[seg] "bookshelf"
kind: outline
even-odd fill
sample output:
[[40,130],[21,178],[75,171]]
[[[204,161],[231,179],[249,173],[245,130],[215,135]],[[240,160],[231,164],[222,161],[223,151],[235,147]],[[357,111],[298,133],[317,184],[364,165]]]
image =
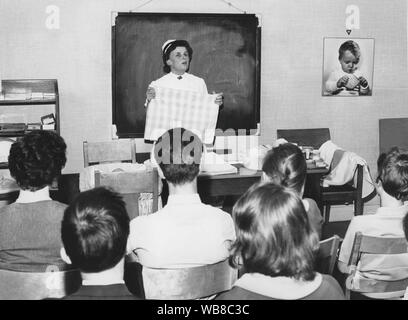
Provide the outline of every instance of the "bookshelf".
[[[26,79],[8,80],[2,79],[0,89],[0,139],[6,139],[8,138],[15,139],[34,129],[52,130],[60,134],[59,99],[58,84],[56,79]],[[8,163],[0,162],[0,169],[8,167]],[[50,117],[54,119],[54,125],[50,124]]]

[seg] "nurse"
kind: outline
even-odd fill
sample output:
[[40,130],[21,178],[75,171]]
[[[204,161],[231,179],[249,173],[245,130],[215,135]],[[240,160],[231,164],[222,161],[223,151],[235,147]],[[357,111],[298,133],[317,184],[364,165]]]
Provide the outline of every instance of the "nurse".
[[[146,92],[146,102],[145,106],[147,106],[151,100],[155,98],[155,88],[159,87],[191,91],[204,94],[208,94],[207,87],[203,79],[192,74],[188,73],[193,52],[192,48],[186,40],[168,40],[163,44],[162,49],[163,62],[164,64],[163,69],[166,74],[157,80],[151,82]],[[223,93],[218,93],[214,102],[220,106],[223,102]]]

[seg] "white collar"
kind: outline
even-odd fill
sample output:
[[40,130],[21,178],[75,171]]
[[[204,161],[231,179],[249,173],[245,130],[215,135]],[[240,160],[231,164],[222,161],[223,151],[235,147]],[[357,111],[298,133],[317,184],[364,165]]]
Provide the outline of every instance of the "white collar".
[[188,77],[188,73],[186,72],[185,72],[181,75],[176,74],[172,72],[171,72],[168,74],[175,78],[178,78],[179,76],[183,77],[181,78]]
[[285,277],[272,277],[257,273],[246,273],[241,278],[236,281],[235,285],[249,291],[262,295],[277,299],[283,299],[287,300],[304,298],[318,289],[322,282],[322,275],[316,272],[315,278],[310,281],[297,280],[293,278]]
[[195,194],[181,194],[169,195],[167,205],[185,205],[192,204],[201,203],[201,201],[200,197],[198,193],[193,193]]
[[392,217],[390,216],[404,217],[408,212],[408,204],[405,204],[404,202],[404,204],[398,207],[379,207],[376,212],[375,214],[381,216]]
[[47,186],[43,188],[36,191],[24,190],[20,190],[19,195],[16,201],[16,203],[32,203],[41,201],[52,200],[50,197],[49,191],[49,187]]
[[123,279],[106,278],[104,279],[96,279],[82,280],[82,285],[85,286],[95,286],[108,285],[119,284],[123,284],[125,283]]

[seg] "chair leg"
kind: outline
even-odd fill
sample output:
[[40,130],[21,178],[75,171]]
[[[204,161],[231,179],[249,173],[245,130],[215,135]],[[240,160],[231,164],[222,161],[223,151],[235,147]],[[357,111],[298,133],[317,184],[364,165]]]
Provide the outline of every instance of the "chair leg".
[[345,292],[345,296],[346,300],[350,300],[350,295],[351,291],[350,290],[346,288]]
[[330,204],[325,204],[324,220],[325,225],[326,224],[329,222],[330,215],[330,211],[331,207]]

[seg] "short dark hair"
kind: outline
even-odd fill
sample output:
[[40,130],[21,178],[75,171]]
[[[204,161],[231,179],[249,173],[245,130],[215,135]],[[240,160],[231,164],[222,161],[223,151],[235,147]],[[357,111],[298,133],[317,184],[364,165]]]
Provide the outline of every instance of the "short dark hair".
[[380,156],[377,162],[379,166],[378,179],[382,181],[382,186],[385,192],[396,199],[405,201],[408,197],[408,150],[403,149],[396,147],[392,147],[386,155],[380,155]]
[[306,161],[301,150],[297,146],[290,143],[284,143],[268,151],[268,152],[264,158],[262,169],[272,182],[289,187],[300,193],[305,182],[307,171]]
[[282,276],[305,280],[313,280],[315,276],[314,268],[315,256],[319,244],[318,235],[311,226],[302,201],[295,191],[283,186],[271,183],[266,183],[253,186],[242,196],[234,206],[232,215],[235,223],[236,233],[236,240],[232,246],[230,262],[233,266],[237,266],[240,259],[243,264],[244,272],[253,273],[259,273],[273,277]]
[[169,130],[159,137],[154,146],[154,156],[157,163],[160,167],[167,181],[176,185],[181,185],[194,180],[198,176],[200,169],[200,163],[203,150],[203,145],[201,140],[195,133],[183,128],[175,128]]
[[166,73],[169,73],[171,70],[170,66],[167,65],[167,61],[169,58],[171,52],[178,47],[185,47],[189,55],[190,64],[192,59],[193,54],[193,50],[190,45],[186,40],[176,40],[172,42],[168,45],[168,46],[164,48],[162,56],[164,65],[162,70]]
[[66,145],[63,138],[53,131],[36,130],[26,134],[13,143],[10,149],[8,160],[10,172],[12,176],[23,190],[27,189],[33,191],[38,190],[52,183],[55,177],[59,175],[66,162]]
[[349,40],[345,42],[339,47],[339,60],[342,58],[345,51],[349,51],[357,58],[359,58],[361,53],[359,45],[354,41],[353,40]]
[[129,218],[123,199],[116,193],[103,187],[100,187],[80,193],[65,210],[61,228],[62,241],[66,252],[70,258],[74,266],[85,272],[100,272],[112,268],[124,257],[129,233]]

